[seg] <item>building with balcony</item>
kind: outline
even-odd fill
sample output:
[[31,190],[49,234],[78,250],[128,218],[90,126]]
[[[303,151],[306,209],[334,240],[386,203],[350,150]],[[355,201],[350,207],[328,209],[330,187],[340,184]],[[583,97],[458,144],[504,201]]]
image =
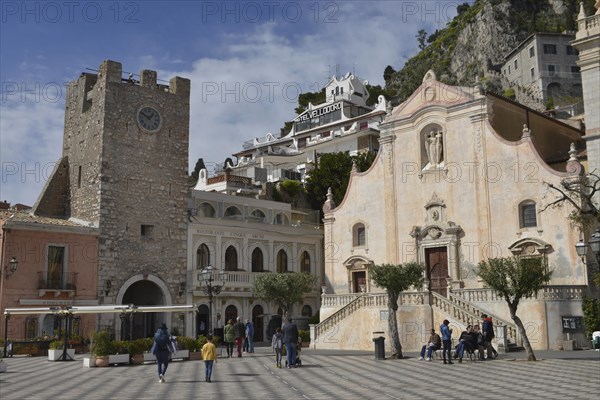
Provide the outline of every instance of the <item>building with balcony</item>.
[[[260,184],[267,182],[276,182],[286,179],[304,181],[319,154],[346,151],[352,155],[366,151],[376,152],[378,148],[379,125],[386,113],[387,103],[384,97],[380,96],[377,103],[372,107],[367,105],[369,94],[364,82],[352,74],[348,73],[339,80],[335,75],[325,84],[326,101],[318,105],[309,104],[307,110],[293,118],[291,130],[279,138],[269,132],[263,137],[255,138],[244,143],[242,150],[233,155],[238,159],[220,167],[213,173],[220,176],[225,170],[237,179],[214,178],[206,174],[201,175],[195,190],[213,190],[230,193],[252,193],[257,194],[260,190]],[[240,181],[241,178],[248,178],[252,184]]]
[[[437,328],[447,318],[456,332],[463,331],[467,324],[480,323],[481,313],[491,315],[498,329],[498,346],[505,350],[522,342],[506,303],[495,291],[485,287],[477,275],[478,262],[494,257],[514,256],[539,258],[553,273],[551,280],[535,297],[521,300],[517,314],[525,324],[530,343],[534,349],[560,349],[564,341],[575,340],[578,347],[590,344],[581,330],[583,296],[588,293],[590,276],[587,265],[577,256],[576,247],[580,233],[567,219],[571,207],[542,209],[555,197],[543,182],[559,187],[564,179],[577,179],[584,174],[585,141],[580,130],[499,96],[473,88],[449,86],[437,81],[433,71],[429,71],[413,95],[393,110],[381,126],[381,150],[370,169],[362,173],[353,172],[343,201],[336,205],[329,196],[323,207],[325,249],[335,245],[336,251],[325,253],[325,285],[319,323],[310,333],[317,348],[371,349],[371,332],[387,332],[389,312],[386,292],[371,281],[370,272],[373,265],[418,262],[425,266],[423,287],[415,287],[401,294],[396,316],[403,349],[415,351],[424,343],[431,328]],[[325,340],[335,333],[337,341]],[[338,335],[352,330],[352,335]]]
[[[574,33],[534,33],[522,42],[511,52],[505,58],[505,62],[501,68],[501,73],[515,90],[518,101],[528,97],[537,99],[540,104],[545,104],[550,98],[555,105],[581,105],[582,87],[580,68],[577,63],[578,57],[578,50],[570,45],[575,37]],[[580,108],[574,107],[573,113],[581,112]]]
[[[239,317],[252,320],[255,326],[255,341],[269,340],[275,326],[280,326],[282,311],[275,306],[253,296],[254,277],[267,272],[291,272],[312,274],[318,277],[318,282],[313,292],[305,296],[304,302],[295,306],[290,312],[301,328],[306,319],[316,313],[320,306],[320,292],[323,269],[323,232],[317,218],[307,219],[308,214],[293,210],[289,204],[212,192],[194,190],[190,192],[189,205],[187,281],[186,303],[199,306],[194,323],[188,322],[186,334],[191,335],[202,332],[202,327],[209,326],[217,330],[223,327],[228,319]],[[210,265],[215,269],[228,271],[228,277],[219,295],[214,296],[211,313],[209,299],[204,289],[200,272]]]
[[[30,211],[2,210],[0,214],[0,223],[2,230],[2,245],[0,249],[0,260],[6,266],[13,257],[18,262],[15,272],[5,269],[1,280],[0,309],[25,307],[29,308],[44,307],[91,306],[98,305],[98,299],[96,295],[98,258],[98,229],[73,220],[35,216]],[[60,320],[53,314],[32,314],[30,315],[13,315],[8,326],[7,337],[27,339],[58,334],[60,327]],[[73,319],[71,334],[87,337],[95,330],[96,315],[91,314],[83,314]],[[2,324],[0,337],[4,337],[5,324]]]

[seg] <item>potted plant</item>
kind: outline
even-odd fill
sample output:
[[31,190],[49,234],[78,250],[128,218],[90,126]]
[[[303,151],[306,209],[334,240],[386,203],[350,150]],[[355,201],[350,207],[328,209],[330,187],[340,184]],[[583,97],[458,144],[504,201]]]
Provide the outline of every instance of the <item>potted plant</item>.
[[146,339],[135,339],[137,340],[128,341],[127,344],[128,351],[130,355],[130,363],[134,365],[138,365],[144,363],[144,359],[143,352],[148,348]]
[[[57,340],[50,342],[49,346],[48,355],[48,361],[57,361],[63,355],[64,349],[64,341],[60,340]],[[67,355],[70,359],[74,359],[75,355],[75,349],[71,348],[67,348]]]
[[201,351],[202,347],[206,342],[206,338],[201,335],[196,339],[189,337],[184,338],[187,340],[186,346],[189,351],[189,360],[201,360],[202,358]]
[[93,333],[92,340],[92,354],[95,358],[95,366],[100,367],[107,367],[109,364],[109,355],[114,352],[113,343],[107,331],[99,331]]

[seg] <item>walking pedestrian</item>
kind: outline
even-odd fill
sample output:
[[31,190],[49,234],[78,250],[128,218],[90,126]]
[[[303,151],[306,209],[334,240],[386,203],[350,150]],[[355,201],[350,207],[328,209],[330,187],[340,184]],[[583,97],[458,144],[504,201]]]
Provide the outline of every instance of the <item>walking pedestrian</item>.
[[167,381],[164,378],[167,369],[171,352],[169,348],[170,344],[170,336],[166,324],[163,323],[157,331],[154,336],[154,341],[152,349],[152,354],[156,357],[158,370],[159,382],[163,383]]
[[247,351],[250,353],[254,353],[254,326],[252,322],[248,319],[247,318],[246,323],[245,335],[247,346]]
[[277,327],[275,333],[272,338],[272,348],[275,353],[276,357],[276,366],[277,368],[281,368],[282,353],[283,343],[283,337],[282,333],[281,328]]
[[227,350],[227,358],[230,358],[233,354],[233,346],[236,338],[233,325],[233,320],[231,319],[230,318],[224,328],[224,340],[226,344]]
[[211,379],[214,363],[216,363],[217,358],[216,355],[216,348],[212,341],[213,340],[213,336],[209,334],[207,337],[207,341],[202,348],[202,356],[205,363],[205,381],[211,384]]
[[484,346],[487,351],[487,359],[491,360],[498,357],[498,353],[493,347],[491,342],[495,336],[492,319],[486,314],[482,314],[481,319],[482,317],[482,333],[484,340]]
[[235,341],[238,355],[238,358],[243,356],[242,355],[242,345],[245,335],[245,330],[246,328],[240,317],[237,317],[236,322],[234,326]]

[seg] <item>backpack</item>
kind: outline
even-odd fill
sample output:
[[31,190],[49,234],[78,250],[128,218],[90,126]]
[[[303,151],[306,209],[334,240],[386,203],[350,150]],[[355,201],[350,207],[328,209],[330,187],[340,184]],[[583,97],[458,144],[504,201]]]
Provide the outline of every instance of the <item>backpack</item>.
[[160,350],[168,350],[168,346],[170,339],[167,330],[161,329],[159,329],[156,333],[154,337],[154,340]]

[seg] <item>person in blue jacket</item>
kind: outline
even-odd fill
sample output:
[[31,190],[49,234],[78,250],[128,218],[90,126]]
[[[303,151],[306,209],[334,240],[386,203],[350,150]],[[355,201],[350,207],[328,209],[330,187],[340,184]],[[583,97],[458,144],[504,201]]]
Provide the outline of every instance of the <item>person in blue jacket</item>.
[[452,329],[449,328],[449,322],[446,318],[440,326],[440,330],[442,334],[443,354],[443,364],[453,364],[451,354],[452,340],[451,342]]

